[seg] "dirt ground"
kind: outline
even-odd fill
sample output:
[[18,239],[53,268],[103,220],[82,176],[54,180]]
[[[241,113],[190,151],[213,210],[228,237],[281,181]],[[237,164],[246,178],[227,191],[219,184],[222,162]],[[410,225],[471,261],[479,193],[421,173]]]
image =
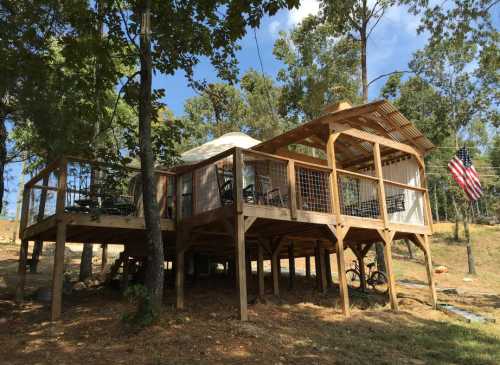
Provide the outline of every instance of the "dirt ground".
[[[435,264],[448,266],[448,273],[435,275],[439,288],[454,287],[457,293],[438,291],[440,303],[451,303],[497,320],[497,324],[469,324],[430,308],[428,290],[409,286],[404,282],[425,283],[426,279],[422,256],[415,248],[416,257],[410,260],[405,245],[396,245],[394,260],[398,283],[399,313],[392,312],[384,296],[351,292],[352,317],[346,320],[341,314],[338,303],[338,289],[335,285],[324,295],[314,290],[314,279],[298,278],[293,290],[288,290],[286,274],[281,279],[282,296],[279,300],[270,293],[271,277],[266,277],[267,294],[263,303],[255,301],[256,276],[249,281],[249,322],[243,323],[237,320],[235,285],[222,276],[202,279],[186,288],[186,310],[178,312],[174,308],[174,292],[172,288],[167,289],[163,311],[157,324],[138,332],[131,332],[122,321],[123,314],[133,309],[118,291],[100,286],[73,292],[64,299],[63,319],[55,324],[50,324],[47,307],[37,300],[29,299],[22,305],[13,304],[12,295],[16,280],[18,246],[0,243],[0,364],[287,364],[500,364],[500,285],[498,265],[500,258],[500,227],[483,227],[473,230],[478,276],[466,276],[465,246],[449,242],[448,226],[437,227],[432,247]],[[28,274],[26,292],[34,294],[38,287],[45,286],[50,282],[50,246],[47,246],[39,274]],[[77,245],[67,250],[67,268],[76,276],[79,254]],[[95,264],[98,269],[100,251],[96,250]],[[303,261],[298,259],[297,270],[303,269]]]

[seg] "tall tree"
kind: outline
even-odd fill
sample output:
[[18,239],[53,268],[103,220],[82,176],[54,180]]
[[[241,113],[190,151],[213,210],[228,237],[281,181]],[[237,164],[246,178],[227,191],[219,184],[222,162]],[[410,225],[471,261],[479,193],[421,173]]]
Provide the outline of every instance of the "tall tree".
[[308,17],[296,28],[287,33],[281,33],[274,46],[273,52],[275,56],[285,64],[286,68],[281,69],[278,74],[278,78],[283,84],[280,113],[285,117],[297,122],[312,119],[319,116],[323,111],[325,105],[347,99],[355,103],[359,101],[360,82],[359,49],[358,44],[346,37],[338,38],[336,28],[329,23],[321,23],[316,17]]
[[321,3],[321,9],[319,18],[323,22],[328,24],[334,29],[337,34],[347,36],[359,44],[360,54],[359,62],[361,69],[362,91],[362,98],[365,104],[368,100],[368,91],[369,83],[368,78],[367,55],[367,45],[373,31],[389,8],[396,5],[397,0],[379,0],[375,1],[361,0],[351,0],[347,1],[339,0],[326,0]]
[[[115,40],[126,43],[135,50],[140,64],[140,78],[138,94],[140,154],[143,180],[143,199],[145,222],[147,235],[148,261],[146,284],[152,300],[154,310],[158,311],[162,300],[163,292],[163,249],[158,208],[154,198],[156,194],[153,179],[153,156],[151,134],[151,122],[157,112],[159,105],[155,103],[158,92],[151,89],[151,80],[153,69],[165,74],[172,74],[179,70],[183,71],[190,82],[194,83],[194,68],[202,57],[208,58],[215,68],[219,77],[226,79],[234,79],[237,69],[235,53],[238,48],[237,41],[245,35],[247,26],[254,27],[258,26],[263,15],[276,13],[280,8],[297,4],[296,0],[253,0],[245,2],[233,1],[215,1],[208,3],[204,1],[158,1],[145,0],[137,2],[133,1],[116,2],[107,8],[109,32]],[[135,40],[140,31],[140,46]]]

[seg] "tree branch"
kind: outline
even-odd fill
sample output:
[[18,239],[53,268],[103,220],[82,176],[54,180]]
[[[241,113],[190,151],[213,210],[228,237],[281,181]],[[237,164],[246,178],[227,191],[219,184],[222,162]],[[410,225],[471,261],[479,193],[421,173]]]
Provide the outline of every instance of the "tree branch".
[[392,72],[380,75],[369,82],[368,85],[369,86],[373,83],[385,77],[390,76],[394,74],[412,73],[414,72],[410,70],[398,70]]

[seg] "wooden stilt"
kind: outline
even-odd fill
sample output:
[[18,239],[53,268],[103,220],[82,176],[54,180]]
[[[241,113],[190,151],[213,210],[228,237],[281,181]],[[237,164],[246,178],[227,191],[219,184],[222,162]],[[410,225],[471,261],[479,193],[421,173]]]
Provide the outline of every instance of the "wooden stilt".
[[359,257],[357,254],[358,265],[359,263],[360,275],[360,279],[361,281],[360,286],[362,291],[365,292],[366,290],[366,270],[364,260],[364,255],[360,254]]
[[291,242],[288,248],[289,271],[289,289],[293,289],[294,285],[295,275],[295,263],[294,250],[294,246]]
[[106,244],[102,244],[101,247],[102,247],[101,260],[101,273],[104,273],[106,270],[108,258],[108,245]]
[[438,308],[437,307],[437,297],[435,285],[433,277],[433,271],[431,254],[430,250],[429,237],[428,235],[422,235],[414,234],[415,238],[414,243],[421,248],[424,253],[425,262],[426,266],[426,270],[430,292],[431,292],[431,302],[434,309]]
[[320,241],[317,241],[318,258],[317,273],[318,276],[318,270],[319,268],[320,286],[320,290],[322,293],[326,293],[327,287],[327,282],[325,266],[325,250]]
[[273,253],[271,263],[271,267],[273,279],[273,293],[275,296],[279,296],[279,267],[279,253]]
[[63,286],[64,264],[64,258],[66,234],[66,223],[62,221],[57,224],[56,243],[53,268],[52,287],[51,312],[51,320],[55,321],[60,318],[62,310],[62,292]]
[[330,257],[330,253],[325,250],[325,270],[327,286],[329,288],[333,287],[333,281],[332,274]]
[[185,251],[179,247],[177,248],[176,259],[175,285],[176,289],[176,308],[180,310],[184,308],[184,290],[185,270],[184,266],[185,260]]
[[314,263],[315,271],[316,289],[319,291],[321,291],[321,277],[319,263],[320,262],[319,257],[319,252],[317,244],[314,249]]
[[29,241],[24,239],[21,241],[19,258],[18,275],[18,280],[16,288],[16,293],[15,297],[17,302],[22,302],[24,299],[24,294],[26,278],[26,270]]
[[238,214],[235,218],[235,231],[236,261],[236,268],[238,285],[239,297],[239,305],[240,319],[244,321],[248,320],[247,305],[247,293],[246,272],[245,268],[246,264],[245,253],[245,242],[244,221],[244,217],[242,214]]
[[393,266],[392,257],[392,242],[395,232],[393,231],[384,230],[379,232],[380,236],[384,239],[384,254],[386,266],[387,276],[389,287],[389,295],[390,299],[391,307],[394,311],[398,311],[399,309],[398,307],[397,296]]
[[130,267],[130,260],[129,253],[127,249],[127,247],[125,247],[123,254],[123,269],[121,281],[121,289],[124,294],[126,290],[127,290],[129,281]]
[[429,236],[427,235],[423,235],[424,240],[425,244],[425,248],[424,252],[426,264],[426,268],[429,286],[431,294],[432,305],[434,309],[437,309],[437,298],[436,289],[433,277],[433,270],[431,254],[429,242]]
[[264,271],[264,254],[262,245],[259,244],[257,248],[258,248],[257,268],[258,278],[258,289],[259,297],[263,297],[265,293]]
[[311,275],[311,260],[310,256],[305,256],[305,260],[306,274],[306,278],[309,279],[310,279]]
[[344,252],[344,244],[343,242],[346,232],[340,232],[343,228],[339,228],[338,236],[337,234],[336,249],[337,263],[339,280],[340,296],[342,311],[345,316],[350,316],[349,300],[347,282],[345,265]]

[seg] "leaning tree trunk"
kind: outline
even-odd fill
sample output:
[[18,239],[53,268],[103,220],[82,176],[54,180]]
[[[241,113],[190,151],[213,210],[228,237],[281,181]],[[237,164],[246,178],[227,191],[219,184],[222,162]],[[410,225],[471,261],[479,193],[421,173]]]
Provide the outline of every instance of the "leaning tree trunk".
[[92,267],[93,249],[93,245],[90,243],[84,243],[81,258],[79,278],[79,281],[84,281],[92,277]]
[[363,102],[366,103],[368,102],[368,87],[367,64],[367,45],[366,30],[366,26],[364,26],[364,31],[362,31],[360,36],[361,56],[361,60],[362,82],[362,90]]
[[467,255],[468,265],[468,273],[474,275],[476,274],[475,261],[473,253],[471,237],[470,236],[470,229],[469,225],[470,221],[470,217],[469,213],[465,207],[464,209],[464,232],[466,240]]
[[151,0],[144,0],[141,12],[140,62],[141,66],[140,73],[139,127],[140,152],[142,175],[143,202],[147,242],[146,285],[151,296],[153,311],[158,312],[161,307],[163,295],[164,273],[164,257],[159,208],[156,198],[156,188],[154,176],[154,164],[151,135],[152,103],[152,60],[150,38],[150,20]]
[[7,162],[7,132],[5,124],[5,118],[1,115],[0,126],[0,212],[3,211],[4,191],[5,186],[4,181],[4,176],[5,166]]

